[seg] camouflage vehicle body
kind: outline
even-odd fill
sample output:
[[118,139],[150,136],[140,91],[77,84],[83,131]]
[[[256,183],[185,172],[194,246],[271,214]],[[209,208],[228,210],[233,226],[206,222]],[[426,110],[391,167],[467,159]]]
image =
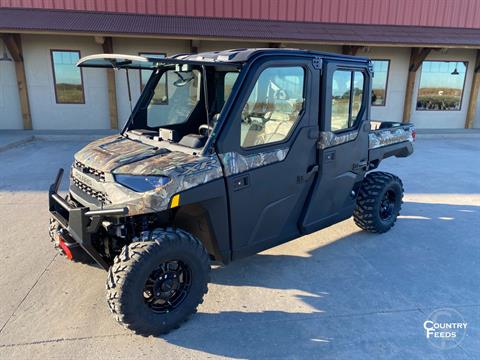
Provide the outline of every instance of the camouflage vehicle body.
[[[74,155],[67,199],[58,194],[63,172],[61,168],[49,191],[50,236],[56,247],[70,259],[85,262],[94,261],[107,270],[107,303],[118,321],[128,328],[145,335],[164,333],[176,327],[194,312],[207,290],[211,260],[224,264],[335,224],[352,216],[359,227],[369,232],[386,232],[393,226],[401,208],[403,189],[402,180],[390,173],[373,171],[385,157],[408,157],[413,151],[415,132],[413,125],[370,121],[370,102],[372,67],[369,59],[293,49],[239,49],[189,55],[183,54],[164,58],[109,54],[92,55],[81,60],[78,66],[141,70],[150,69],[152,73],[122,132],[90,143]],[[233,84],[227,82],[227,75],[233,75]]]
[[[227,101],[221,113],[220,119],[204,148],[193,152],[147,137],[138,136],[129,132],[128,123],[122,134],[107,137],[91,143],[75,154],[70,174],[70,205],[84,213],[95,211],[100,214],[93,224],[112,223],[121,227],[131,221],[149,222],[143,217],[154,216],[162,221],[156,221],[156,226],[166,226],[188,222],[186,218],[199,209],[203,212],[203,222],[210,228],[205,230],[207,247],[216,259],[226,263],[235,257],[228,234],[232,230],[228,218],[228,185],[242,175],[274,164],[288,163],[287,157],[297,156],[293,141],[259,151],[247,152],[240,148],[226,146],[221,143],[231,141],[228,137],[217,139],[222,129],[230,126],[228,111],[233,105]],[[366,108],[363,123],[369,127],[362,127],[339,133],[332,131],[327,127],[310,127],[309,131],[316,135],[315,147],[326,155],[330,149],[337,149],[348,144],[358,144],[369,159],[360,161],[353,165],[361,170],[354,175],[357,183],[366,171],[373,169],[387,156],[408,156],[413,150],[414,126],[389,123],[377,123],[378,129],[371,130],[367,120],[369,112]],[[369,60],[306,51],[246,49],[186,56],[177,56],[163,62],[211,65],[234,65],[242,69],[238,82],[242,82],[242,75],[254,70],[256,62],[261,62],[270,56],[280,59],[291,57],[305,62],[312,61],[309,71],[321,71],[327,62],[350,62],[355,69],[361,68],[366,77],[372,71]],[[55,191],[54,185],[51,193],[50,208],[55,217],[62,214],[67,236],[72,235],[70,240],[84,245],[84,237],[90,253],[95,252],[95,246],[89,243],[99,234],[91,233],[92,225],[87,232],[87,226],[94,218],[89,216],[81,221],[83,229],[73,229],[68,221],[70,208],[66,211],[51,198]],[[121,174],[137,176],[164,176],[168,182],[148,191],[136,191],[115,180]],[[141,228],[134,225],[135,230],[112,251],[140,236]],[[96,254],[95,260],[103,259],[100,264],[106,268],[111,259],[102,254]],[[172,211],[172,198],[181,193],[180,206]],[[115,237],[120,230],[106,235],[100,224],[94,230],[102,232],[102,237]],[[92,67],[116,67],[113,59],[109,65],[93,63]],[[152,69],[161,64],[150,59],[149,63]],[[199,193],[206,194],[218,200],[212,201]],[[256,252],[262,246],[254,246],[250,252]],[[308,227],[311,231],[325,225]],[[212,191],[212,183],[221,188]],[[330,224],[336,222],[331,220],[323,224]],[[89,67],[90,63],[86,62],[82,66]],[[240,181],[250,181],[241,177]],[[346,217],[342,214],[337,220]],[[314,172],[319,169],[315,165]]]

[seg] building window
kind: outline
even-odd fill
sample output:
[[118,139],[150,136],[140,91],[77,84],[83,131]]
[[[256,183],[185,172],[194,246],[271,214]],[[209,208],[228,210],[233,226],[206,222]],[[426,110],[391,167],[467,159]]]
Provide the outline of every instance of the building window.
[[461,110],[461,105],[464,85],[468,62],[457,61],[423,61],[422,67],[416,107],[417,110],[444,111]]
[[304,95],[304,84],[305,72],[303,68],[299,66],[294,67],[270,67],[262,71],[257,79],[254,87],[251,92],[247,101],[244,106],[241,116],[241,146],[245,148],[284,141],[290,134],[298,120],[303,107]]
[[372,82],[372,100],[371,102],[373,106],[386,106],[386,99],[388,78],[389,72],[390,60],[372,60],[373,64],[373,68],[374,76]]
[[[168,85],[167,72],[163,75],[162,75],[155,89],[155,92],[150,105],[168,105]],[[153,70],[145,69],[140,71],[140,86],[142,92],[150,77]],[[139,53],[140,56],[149,57],[153,57],[162,58],[167,55],[163,53]]]
[[363,100],[364,84],[365,82],[363,73],[359,71],[341,70],[336,70],[333,75],[332,82],[332,97],[331,120],[331,131],[341,131],[353,128],[356,126],[358,116],[362,107]]
[[80,51],[60,50],[51,50],[51,55],[53,71],[55,90],[56,102],[62,104],[81,104],[85,103],[84,94],[82,72],[80,68],[76,67],[76,64],[80,58]]

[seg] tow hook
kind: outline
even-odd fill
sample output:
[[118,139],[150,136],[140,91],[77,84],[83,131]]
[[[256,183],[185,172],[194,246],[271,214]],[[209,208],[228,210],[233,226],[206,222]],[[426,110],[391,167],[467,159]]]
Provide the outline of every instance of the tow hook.
[[55,235],[55,241],[58,248],[60,248],[63,253],[67,258],[67,259],[71,260],[73,259],[73,255],[72,252],[65,242],[65,241],[60,232],[57,232]]

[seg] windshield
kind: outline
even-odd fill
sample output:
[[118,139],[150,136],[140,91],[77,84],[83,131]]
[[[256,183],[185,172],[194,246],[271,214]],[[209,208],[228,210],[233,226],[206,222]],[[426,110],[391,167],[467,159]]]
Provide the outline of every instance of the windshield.
[[[233,88],[239,74],[239,69],[232,66],[214,66],[182,65],[170,66],[159,66],[145,83],[143,92],[128,124],[126,130],[152,138],[156,138],[195,148],[203,147],[218,122],[220,114]],[[148,75],[147,70],[141,70],[142,82]],[[208,96],[204,95],[207,88]]]
[[184,123],[187,119],[200,100],[201,86],[201,72],[197,70],[183,72],[172,70],[168,70],[163,73],[154,89],[154,93],[147,107],[147,126],[152,128]]

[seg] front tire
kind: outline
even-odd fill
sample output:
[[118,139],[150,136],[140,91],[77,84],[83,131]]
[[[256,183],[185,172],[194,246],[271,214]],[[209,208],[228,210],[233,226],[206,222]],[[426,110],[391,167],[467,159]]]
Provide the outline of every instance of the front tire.
[[210,274],[210,264],[208,254],[200,241],[188,232],[178,229],[158,229],[149,233],[145,242],[134,242],[124,247],[109,270],[106,287],[107,291],[107,303],[114,316],[122,325],[138,334],[146,336],[164,334],[176,328],[192,314],[196,311],[197,306],[203,302],[203,296],[207,293]]
[[400,178],[392,174],[384,172],[373,172],[366,175],[359,192],[357,199],[357,205],[353,215],[355,223],[361,228],[366,231],[374,233],[383,233],[393,227],[400,212],[403,198],[404,189]]

